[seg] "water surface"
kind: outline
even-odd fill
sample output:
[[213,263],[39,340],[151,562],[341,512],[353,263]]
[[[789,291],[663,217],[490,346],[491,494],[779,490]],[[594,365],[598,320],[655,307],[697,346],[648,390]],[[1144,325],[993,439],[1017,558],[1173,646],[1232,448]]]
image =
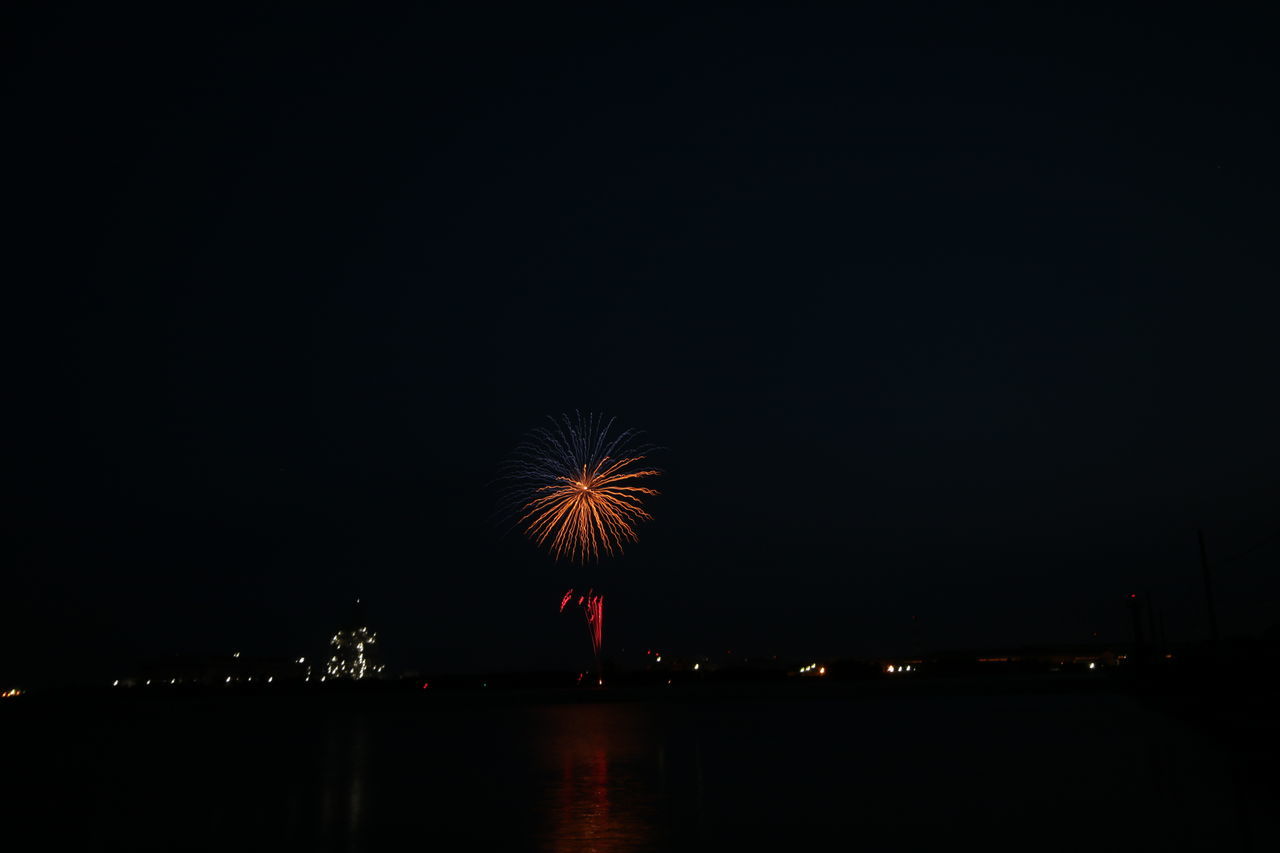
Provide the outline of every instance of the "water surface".
[[0,720],[7,788],[5,825],[85,838],[83,849],[293,849],[380,850],[471,848],[621,851],[833,840],[850,847],[920,849],[974,842],[984,849],[1270,849],[1277,838],[1274,791],[1247,774],[1247,760],[1197,729],[1118,694],[960,695],[709,698],[580,703],[501,697],[190,697],[179,700],[7,708]]

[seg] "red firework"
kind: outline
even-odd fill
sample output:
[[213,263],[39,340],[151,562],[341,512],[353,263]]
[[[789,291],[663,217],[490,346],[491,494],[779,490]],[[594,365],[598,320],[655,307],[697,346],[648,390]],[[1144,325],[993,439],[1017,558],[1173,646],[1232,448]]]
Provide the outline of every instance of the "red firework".
[[[602,674],[600,664],[600,651],[602,643],[603,623],[603,594],[594,594],[593,590],[589,590],[587,594],[578,596],[577,604],[583,608],[585,618],[593,649],[595,659],[598,682],[602,684]],[[560,605],[560,613],[564,610],[574,596],[574,591],[571,587],[562,597]]]

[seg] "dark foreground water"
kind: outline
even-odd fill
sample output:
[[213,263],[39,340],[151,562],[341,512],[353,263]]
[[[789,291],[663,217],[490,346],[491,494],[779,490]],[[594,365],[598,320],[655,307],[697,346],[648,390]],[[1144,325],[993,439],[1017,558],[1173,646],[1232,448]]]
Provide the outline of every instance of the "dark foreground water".
[[53,849],[58,839],[74,839],[78,849],[178,850],[311,849],[370,850],[459,849],[635,850],[681,848],[733,849],[766,844],[786,850],[813,841],[863,849],[1246,850],[1277,849],[1276,789],[1249,751],[1119,693],[869,695],[777,691],[748,696],[636,696],[634,701],[580,703],[546,696],[209,696],[159,700],[43,700],[0,708],[5,837],[21,840],[32,829],[44,837],[11,849]]

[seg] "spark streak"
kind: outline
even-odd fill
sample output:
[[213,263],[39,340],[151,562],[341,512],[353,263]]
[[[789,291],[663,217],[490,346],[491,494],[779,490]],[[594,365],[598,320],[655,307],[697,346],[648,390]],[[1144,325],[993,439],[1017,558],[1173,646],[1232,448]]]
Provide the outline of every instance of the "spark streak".
[[[600,652],[602,644],[603,626],[603,595],[589,590],[586,594],[578,596],[577,604],[583,608],[585,618],[592,645],[596,665],[597,679],[602,683],[602,673],[600,665]],[[574,591],[571,587],[563,596],[560,605],[560,612],[563,613],[565,607],[574,596]]]

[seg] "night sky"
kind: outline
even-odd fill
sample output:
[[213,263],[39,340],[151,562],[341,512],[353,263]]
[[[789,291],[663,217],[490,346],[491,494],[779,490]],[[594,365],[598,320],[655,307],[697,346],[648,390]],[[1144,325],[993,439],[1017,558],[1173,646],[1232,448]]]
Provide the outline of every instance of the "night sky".
[[[164,654],[316,655],[359,595],[392,665],[429,670],[575,668],[588,653],[580,622],[555,611],[568,586],[604,589],[606,654],[657,646],[692,654],[864,655],[1128,638],[1126,592],[1150,593],[1173,641],[1208,635],[1195,530],[1205,529],[1224,634],[1258,635],[1280,620],[1279,544],[1280,504],[1276,232],[1277,60],[1268,23],[1214,5],[1128,14],[1032,4],[945,11],[925,6],[835,11],[505,10],[296,11],[131,13],[114,7],[39,5],[4,15],[6,370],[0,679],[52,682],[105,677]],[[663,448],[652,520],[623,556],[584,567],[555,562],[496,521],[498,467],[528,430],[573,409],[608,413]]]

